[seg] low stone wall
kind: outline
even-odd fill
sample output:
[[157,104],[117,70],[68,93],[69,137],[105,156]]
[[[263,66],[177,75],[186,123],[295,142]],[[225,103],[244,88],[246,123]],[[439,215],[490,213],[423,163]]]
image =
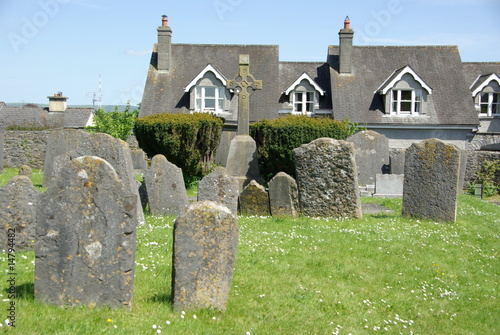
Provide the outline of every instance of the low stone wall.
[[22,165],[27,165],[33,168],[42,169],[44,163],[47,141],[49,131],[3,131],[4,139],[4,167],[18,167]]
[[[477,172],[480,171],[482,163],[485,161],[489,161],[500,160],[500,151],[475,151],[471,152],[468,152],[468,158],[466,167],[465,184],[466,187],[468,183],[473,183],[477,177]],[[500,184],[500,179],[495,181]]]

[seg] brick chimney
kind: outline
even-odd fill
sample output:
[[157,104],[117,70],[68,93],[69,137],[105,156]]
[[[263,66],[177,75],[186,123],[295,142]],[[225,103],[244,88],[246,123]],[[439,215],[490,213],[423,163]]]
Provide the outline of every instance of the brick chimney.
[[344,21],[344,28],[339,31],[339,74],[352,74],[352,60],[353,38],[354,32],[350,26],[350,20],[347,16]]
[[48,96],[49,102],[49,112],[65,112],[67,108],[67,102],[66,102],[68,98],[63,96],[62,92],[57,92],[59,93],[56,93],[52,96]]
[[171,45],[172,31],[168,24],[168,18],[165,14],[162,17],[162,25],[157,28],[158,33],[157,56],[157,71],[169,71],[171,67]]

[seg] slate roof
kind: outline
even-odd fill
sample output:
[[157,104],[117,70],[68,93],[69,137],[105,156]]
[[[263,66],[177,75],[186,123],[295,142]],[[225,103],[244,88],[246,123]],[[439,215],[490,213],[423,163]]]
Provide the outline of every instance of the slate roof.
[[64,112],[49,112],[48,108],[36,107],[28,107],[24,106],[20,107],[14,107],[5,105],[3,106],[0,105],[0,129],[5,129],[6,127],[14,125],[23,127],[58,128],[82,128],[87,125],[92,116],[92,108],[69,108]]
[[[344,119],[347,115],[351,121],[361,123],[391,125],[411,124],[418,126],[443,125],[452,126],[480,124],[474,108],[464,74],[464,69],[456,46],[353,46],[352,53],[353,75],[340,75],[338,71],[339,67],[339,46],[330,46],[328,51],[329,63],[331,67],[331,82],[334,119]],[[425,116],[390,116],[386,114],[382,96],[374,93],[395,71],[408,65],[434,90],[429,100],[431,103]]]
[[[484,76],[484,80],[491,74],[495,73],[496,75],[500,76],[500,62],[464,62],[463,64],[466,82],[469,87],[475,83],[476,86],[482,84],[481,80],[477,81],[475,80],[480,76]],[[475,87],[471,87],[471,91],[473,91]]]

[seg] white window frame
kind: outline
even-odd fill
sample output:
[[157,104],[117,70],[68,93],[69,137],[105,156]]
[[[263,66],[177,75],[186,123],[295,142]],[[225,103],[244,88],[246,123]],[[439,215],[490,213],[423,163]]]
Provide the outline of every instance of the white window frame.
[[[292,96],[293,114],[309,115],[314,114],[315,109],[316,105],[316,91],[293,91]],[[308,104],[310,107],[312,108],[308,108]],[[310,99],[307,98],[310,97]],[[296,108],[299,107],[301,108]]]
[[[390,101],[391,114],[400,115],[420,115],[422,111],[422,94],[421,90],[417,89],[411,89],[403,88],[401,89],[397,88],[395,89],[391,89],[390,94],[391,103]],[[402,95],[403,92],[410,92],[411,96],[405,99]],[[410,109],[408,110],[402,108],[403,104],[410,104]]]
[[500,116],[500,92],[479,92],[479,116]]
[[[223,113],[225,110],[225,93],[226,88],[221,86],[195,86],[195,102],[194,109],[196,112],[215,113]],[[207,89],[214,89],[214,96],[207,95]],[[213,107],[208,102],[209,100],[213,100]]]

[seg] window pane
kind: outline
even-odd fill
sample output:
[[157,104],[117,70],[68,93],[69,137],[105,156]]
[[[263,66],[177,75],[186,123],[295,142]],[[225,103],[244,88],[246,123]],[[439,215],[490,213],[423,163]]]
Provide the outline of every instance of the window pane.
[[500,113],[500,104],[493,104],[492,107],[492,114],[496,114]]
[[314,92],[307,92],[307,101],[310,102],[314,102]]
[[394,101],[398,100],[398,92],[397,90],[393,90],[392,92],[392,96]]
[[307,103],[306,106],[307,110],[305,111],[309,112],[313,112],[313,104],[311,103]]
[[218,99],[218,108],[219,110],[223,110],[224,108],[224,99]]
[[500,97],[500,94],[494,93],[492,95],[493,100],[492,98],[492,102],[494,103],[496,103],[500,102],[499,95]]
[[304,105],[300,104],[295,104],[295,111],[298,112],[302,112],[302,106]]
[[210,99],[206,98],[205,101],[205,108],[210,109],[215,109],[215,99]]
[[414,104],[414,112],[416,113],[420,113],[420,105],[421,105],[419,101],[416,101]]
[[480,104],[480,113],[485,114],[489,113],[488,112],[488,104],[482,104],[484,103]]
[[405,91],[401,91],[401,100],[404,100],[411,101],[412,97],[412,93],[411,91],[403,90]]
[[411,112],[411,107],[412,103],[410,102],[403,102],[399,105],[401,105],[401,107],[400,111],[403,112]]
[[215,97],[215,93],[216,87],[205,87],[205,97]]
[[295,96],[295,100],[298,102],[300,102],[304,99],[301,98],[303,98],[303,94],[301,93],[296,93]]

